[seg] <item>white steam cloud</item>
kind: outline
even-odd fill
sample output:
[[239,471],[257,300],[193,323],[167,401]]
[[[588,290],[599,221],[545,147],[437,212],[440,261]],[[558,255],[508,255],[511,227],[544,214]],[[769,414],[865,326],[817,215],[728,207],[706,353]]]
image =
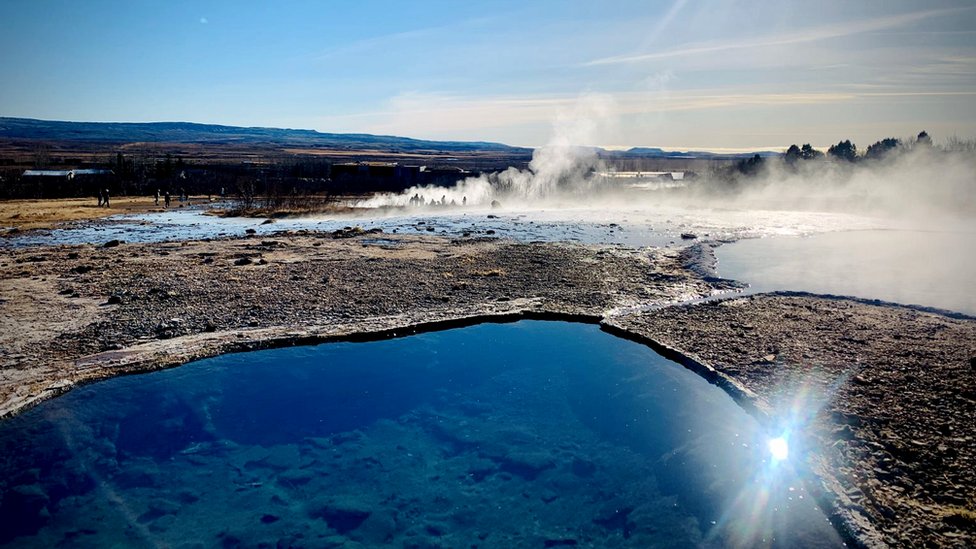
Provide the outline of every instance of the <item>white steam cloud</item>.
[[570,112],[561,113],[554,123],[554,133],[546,145],[535,150],[528,169],[509,168],[503,171],[464,179],[451,187],[430,185],[413,187],[401,193],[385,193],[357,203],[358,207],[416,207],[418,197],[422,205],[448,205],[489,206],[493,203],[527,206],[560,203],[582,199],[589,195],[597,180],[590,176],[603,167],[594,148],[579,145],[589,143],[610,117],[610,99],[600,95],[588,95],[581,98]]
[[594,148],[580,145],[593,142],[595,135],[607,135],[612,104],[607,96],[591,95],[582,97],[572,109],[561,114],[554,123],[553,136],[545,146],[536,149],[527,170],[511,169],[464,179],[453,186],[417,186],[400,193],[383,193],[354,204],[359,207],[477,207],[501,206],[506,209],[558,208],[624,208],[630,210],[663,206],[748,210],[837,212],[883,217],[920,219],[933,222],[948,219],[971,221],[976,213],[976,153],[972,142],[955,140],[942,147],[916,145],[913,138],[902,139],[902,146],[883,159],[850,163],[824,158],[788,164],[778,158],[767,158],[754,174],[728,183],[729,166],[715,165],[696,179],[671,186],[643,188],[628,183],[628,179],[602,177],[608,171]]

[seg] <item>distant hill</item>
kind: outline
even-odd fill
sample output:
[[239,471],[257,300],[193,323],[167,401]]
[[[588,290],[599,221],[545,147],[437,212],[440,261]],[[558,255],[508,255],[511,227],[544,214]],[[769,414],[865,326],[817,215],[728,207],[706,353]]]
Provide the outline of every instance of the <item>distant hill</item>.
[[[363,134],[324,133],[313,130],[231,126],[180,122],[129,123],[50,121],[24,118],[0,117],[0,139],[19,139],[117,144],[138,142],[159,143],[182,143],[208,145],[261,145],[300,148],[322,148],[353,151],[372,150],[387,152],[484,152],[509,155],[530,155],[533,149],[490,142],[434,141],[394,136]],[[751,157],[756,154],[766,157],[781,155],[777,152],[763,151],[744,153],[716,153],[704,151],[670,151],[652,147],[636,147],[623,151],[610,151],[596,147],[579,147],[606,157],[709,159],[731,159]]]
[[530,149],[489,142],[428,141],[402,137],[360,134],[321,133],[313,130],[243,127],[177,122],[129,123],[48,121],[20,118],[0,117],[0,139],[20,139],[114,143],[148,142],[171,143],[266,145],[298,147],[313,147],[354,150],[470,152],[477,151],[512,154],[530,154]]

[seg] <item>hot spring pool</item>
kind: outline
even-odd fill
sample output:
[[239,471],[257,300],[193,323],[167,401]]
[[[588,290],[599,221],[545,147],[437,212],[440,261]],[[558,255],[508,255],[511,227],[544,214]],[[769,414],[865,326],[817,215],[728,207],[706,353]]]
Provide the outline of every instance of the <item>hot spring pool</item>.
[[386,545],[412,547],[711,546],[838,547],[842,541],[805,490],[791,458],[774,460],[768,434],[721,390],[643,346],[611,336],[595,326],[557,322],[523,321],[510,324],[491,324],[370,343],[337,343],[222,356],[159,372],[114,379],[77,389],[0,425],[0,543],[20,547],[90,546],[255,547],[352,547]]
[[852,296],[939,308],[976,316],[976,257],[970,251],[976,234],[971,231],[867,230],[817,234],[806,237],[780,237],[743,240],[719,247],[716,251],[720,276],[749,283],[753,292],[795,290]]

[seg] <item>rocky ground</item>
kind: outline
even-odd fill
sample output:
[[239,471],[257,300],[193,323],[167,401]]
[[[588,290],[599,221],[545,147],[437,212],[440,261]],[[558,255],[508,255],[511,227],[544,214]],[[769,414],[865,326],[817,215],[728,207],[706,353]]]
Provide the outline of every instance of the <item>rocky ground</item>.
[[602,319],[609,330],[646,341],[723,386],[759,417],[775,423],[786,409],[810,436],[813,466],[823,481],[824,495],[857,538],[867,545],[972,545],[976,540],[976,422],[976,322],[896,306],[804,295],[765,295],[685,306],[657,308],[734,288],[729,283],[703,277],[696,267],[708,255],[668,250],[637,250],[561,244],[526,244],[497,240],[391,236],[353,231],[335,234],[305,233],[194,242],[57,247],[6,251],[0,262],[0,416],[12,414],[80,383],[129,372],[165,367],[228,351],[349,338],[381,337],[508,316]]

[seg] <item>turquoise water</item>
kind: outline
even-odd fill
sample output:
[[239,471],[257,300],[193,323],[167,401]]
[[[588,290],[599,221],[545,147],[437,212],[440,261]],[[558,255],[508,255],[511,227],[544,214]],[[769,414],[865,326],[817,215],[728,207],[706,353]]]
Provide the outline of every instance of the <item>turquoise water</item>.
[[0,424],[0,544],[19,547],[556,547],[840,546],[841,541],[805,489],[790,460],[776,461],[769,454],[767,434],[722,391],[643,346],[602,333],[596,326],[557,322],[522,321],[510,324],[490,324],[369,343],[341,343],[227,355],[164,371],[114,379],[81,388]]

